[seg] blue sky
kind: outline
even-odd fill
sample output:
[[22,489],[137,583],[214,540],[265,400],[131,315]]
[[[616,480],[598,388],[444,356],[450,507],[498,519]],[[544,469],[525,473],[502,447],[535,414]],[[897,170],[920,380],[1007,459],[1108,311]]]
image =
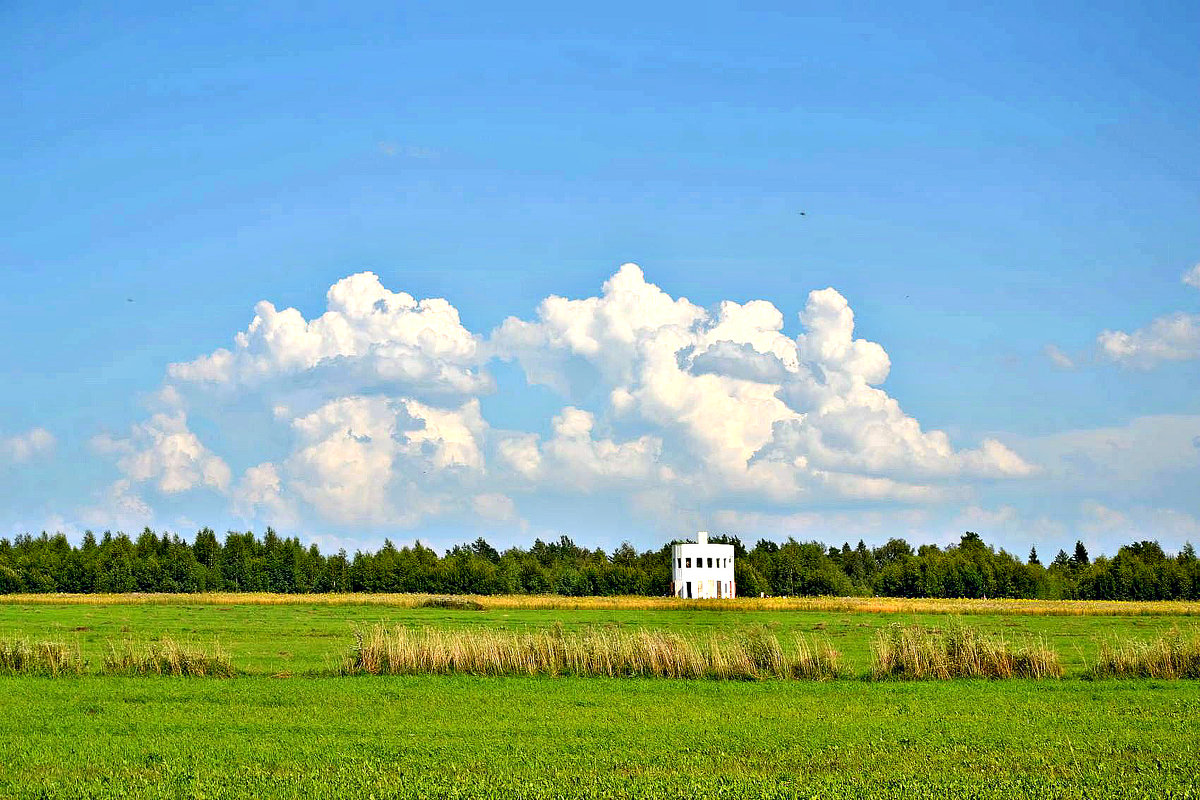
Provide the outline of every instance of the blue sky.
[[[1103,550],[1136,536],[1200,542],[1200,257],[1197,10],[1194,4],[1007,4],[1003,7],[607,4],[603,9],[537,5],[262,5],[164,13],[161,5],[58,7],[8,3],[0,12],[0,42],[9,68],[1,81],[0,192],[0,379],[0,532],[118,528],[277,527],[336,548],[420,538],[443,545],[484,533],[502,545],[566,532],[587,543],[650,546],[699,526],[750,537],[947,541],[968,527],[1015,551],[1053,551],[1080,538]],[[246,335],[261,300],[299,313]],[[176,368],[224,348],[232,354],[220,369]]]

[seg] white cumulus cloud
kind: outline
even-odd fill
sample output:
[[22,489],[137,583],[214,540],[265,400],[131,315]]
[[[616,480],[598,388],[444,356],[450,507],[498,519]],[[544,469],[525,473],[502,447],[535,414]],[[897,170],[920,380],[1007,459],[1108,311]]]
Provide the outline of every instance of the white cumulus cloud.
[[625,441],[617,441],[608,437],[596,438],[594,434],[595,416],[590,412],[568,405],[552,420],[553,436],[539,445],[536,437],[516,437],[503,441],[500,454],[522,477],[536,481],[540,485],[567,487],[585,492],[622,482],[653,483],[673,478],[670,469],[659,463],[663,443],[654,436],[646,435]]
[[1096,339],[1103,355],[1112,361],[1135,368],[1148,369],[1166,361],[1184,361],[1200,358],[1200,314],[1177,312],[1155,319],[1147,326],[1129,333],[1124,331],[1104,330]]
[[116,529],[131,532],[150,524],[153,519],[153,510],[135,490],[129,479],[119,479],[106,488],[101,494],[98,502],[81,510],[80,515],[85,524],[98,529]]
[[393,466],[400,449],[397,408],[384,397],[346,397],[329,403],[311,414],[295,419],[292,424],[300,436],[301,446],[288,458],[288,472],[293,476],[291,487],[326,519],[338,522],[390,522],[398,516],[390,489],[393,478]]
[[[961,477],[1018,477],[1031,474],[1034,468],[998,441],[988,440],[975,450],[954,449],[944,432],[922,430],[879,385],[888,375],[891,360],[879,344],[854,337],[854,315],[845,298],[832,288],[812,292],[800,317],[804,331],[794,340],[783,333],[784,315],[768,301],[724,302],[711,311],[670,295],[646,280],[638,266],[627,263],[603,285],[601,295],[574,301],[554,296],[542,302],[534,321],[509,318],[494,332],[491,343],[497,356],[519,360],[529,379],[575,397],[597,381],[606,389],[611,419],[632,421],[655,429],[653,458],[666,469],[658,479],[688,483],[706,493],[757,494],[781,502],[796,501],[818,490],[856,498],[889,497],[914,500],[937,497],[940,491],[922,481]],[[587,465],[593,454],[588,447],[571,447],[562,422],[555,428],[560,461]],[[529,469],[536,460],[527,439],[509,443],[506,454]]]
[[461,323],[457,309],[444,299],[415,300],[410,294],[386,290],[375,273],[365,272],[346,277],[332,286],[327,293],[327,312],[309,321],[295,308],[278,309],[266,299],[255,306],[255,315],[246,330],[237,334],[233,350],[223,348],[191,361],[169,365],[168,376],[179,381],[224,384],[258,384],[270,378],[300,373],[322,367],[360,381],[372,379],[429,391],[462,394],[480,393],[492,385],[489,377],[479,371],[479,342]]
[[1200,519],[1184,511],[1172,508],[1145,506],[1138,506],[1125,510],[1111,508],[1095,500],[1088,500],[1081,504],[1081,525],[1083,529],[1102,538],[1105,543],[1111,545],[1125,544],[1131,540],[1144,539],[1158,540],[1165,544],[1194,540],[1200,536]]
[[852,544],[859,538],[878,544],[892,537],[908,537],[910,541],[925,536],[931,517],[927,509],[906,509],[894,511],[862,510],[858,511],[798,511],[786,513],[723,510],[714,515],[708,525],[713,531],[740,536],[746,546],[752,546],[758,538],[779,538],[790,537],[800,540],[821,540],[831,544],[845,541]]
[[484,465],[480,442],[487,427],[480,414],[478,400],[472,400],[455,409],[436,409],[411,399],[376,396],[349,396],[332,401],[291,423],[301,440],[298,448],[284,463],[289,488],[327,519],[336,522],[412,525],[431,515],[457,509],[464,505],[456,491],[483,471]]
[[[728,508],[770,507],[785,514],[811,502],[925,504],[964,496],[974,482],[1029,477],[1036,467],[996,439],[956,445],[944,431],[924,429],[883,387],[893,365],[882,345],[855,335],[855,317],[848,300],[832,287],[811,291],[796,319],[798,334],[787,334],[785,313],[767,300],[724,301],[705,308],[650,283],[638,266],[626,263],[592,297],[547,297],[530,319],[508,318],[487,336],[469,331],[450,302],[389,290],[373,272],[354,274],[329,287],[325,312],[313,319],[263,300],[232,347],[171,365],[154,414],[124,437],[95,436],[92,446],[116,461],[130,496],[143,483],[168,496],[206,487],[224,494],[231,513],[249,520],[304,523],[314,518],[339,527],[411,527],[436,519],[525,524],[515,509],[537,508],[545,497],[584,497],[660,524],[664,508],[690,523]],[[494,427],[480,399],[496,389],[487,369],[492,358],[517,362],[530,383],[547,386],[561,397],[550,412],[515,429]],[[223,457],[209,450],[188,427],[188,414],[222,430],[221,440],[237,445]],[[515,397],[487,399],[511,410],[522,402],[520,386]]]
[[1070,356],[1057,346],[1053,344],[1049,344],[1044,347],[1043,352],[1057,368],[1068,370],[1075,369],[1076,365],[1074,361]]
[[472,508],[481,518],[505,522],[517,520],[518,516],[514,501],[509,497],[500,493],[486,493],[477,495],[472,498]]
[[56,444],[56,439],[49,431],[40,427],[36,427],[24,432],[8,437],[0,437],[0,466],[6,463],[13,464],[21,464],[52,451]]
[[231,470],[223,459],[211,452],[188,427],[187,416],[183,411],[156,414],[144,422],[133,425],[130,437],[118,438],[103,434],[93,438],[92,446],[98,453],[117,456],[117,465],[127,478],[135,483],[151,482],[161,493],[172,494],[186,491],[199,487],[208,487],[223,492],[229,487]]
[[[1098,335],[1097,344],[1103,357],[1125,366],[1140,369],[1150,369],[1164,362],[1200,359],[1200,314],[1179,311],[1153,319],[1148,326],[1129,332],[1117,330],[1105,330]],[[1196,264],[1182,276],[1182,283],[1200,289],[1200,264]]]
[[279,525],[291,524],[297,521],[297,515],[293,504],[284,495],[284,488],[276,465],[270,462],[264,462],[246,470],[233,492],[233,510],[240,516],[247,519],[268,518],[272,524]]
[[1200,415],[1156,415],[1136,418],[1125,425],[1067,431],[1035,437],[1009,437],[1012,445],[1044,466],[1041,479],[1045,485],[1114,490],[1160,482],[1165,476],[1185,474],[1194,470],[1200,478]]
[[1195,288],[1200,289],[1200,263],[1198,263],[1185,273],[1182,279],[1185,284]]

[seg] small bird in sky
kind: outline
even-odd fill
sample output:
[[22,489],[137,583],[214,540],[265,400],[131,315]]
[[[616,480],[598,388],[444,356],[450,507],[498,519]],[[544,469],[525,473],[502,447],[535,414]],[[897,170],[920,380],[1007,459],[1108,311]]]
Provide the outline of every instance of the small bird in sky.
[[799,215],[804,216],[806,216],[806,212],[804,211],[798,211]]
[[133,298],[127,298],[127,302],[130,303],[134,302]]

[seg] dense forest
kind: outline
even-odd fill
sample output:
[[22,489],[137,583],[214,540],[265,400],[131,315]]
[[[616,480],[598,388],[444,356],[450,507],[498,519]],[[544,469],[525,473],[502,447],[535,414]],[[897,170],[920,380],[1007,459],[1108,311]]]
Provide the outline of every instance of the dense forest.
[[[190,541],[146,529],[134,540],[122,533],[86,534],[78,547],[61,534],[0,539],[0,592],[163,592],[246,591],[292,593],[324,592],[549,593],[568,595],[667,595],[671,577],[669,545],[640,553],[627,543],[610,552],[579,547],[568,537],[499,552],[481,537],[440,554],[420,544],[398,548],[388,541],[377,552],[322,554],[315,544],[305,548],[298,538],[282,538],[269,527],[262,539],[252,533],[228,532],[223,542],[207,527]],[[1025,561],[986,544],[976,533],[966,532],[958,543],[944,548],[925,544],[915,550],[901,538],[872,549],[863,543],[832,548],[816,542],[760,540],[750,549],[735,537],[711,536],[710,541],[735,545],[735,580],[739,595],[869,595],[915,597],[987,597],[1157,600],[1162,599],[1200,599],[1200,564],[1190,543],[1173,557],[1151,540],[1122,546],[1115,556],[1091,559],[1082,542],[1043,565],[1034,550]]]

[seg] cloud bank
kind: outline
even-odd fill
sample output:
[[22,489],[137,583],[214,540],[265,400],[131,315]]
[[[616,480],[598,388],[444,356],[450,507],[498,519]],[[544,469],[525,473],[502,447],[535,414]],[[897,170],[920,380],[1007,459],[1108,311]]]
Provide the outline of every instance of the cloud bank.
[[[797,317],[799,334],[785,334],[785,313],[766,300],[701,307],[648,281],[639,266],[626,263],[589,298],[546,297],[530,318],[510,317],[487,335],[464,328],[457,309],[445,299],[420,299],[389,289],[370,271],[349,276],[329,287],[326,310],[314,319],[262,300],[232,345],[171,366],[156,401],[164,408],[120,437],[96,436],[92,448],[112,460],[120,474],[104,501],[126,514],[146,512],[144,500],[205,491],[243,519],[364,529],[410,528],[435,522],[521,525],[546,502],[600,502],[627,510],[631,517],[684,530],[702,520],[736,519],[748,506],[786,515],[814,505],[898,504],[915,508],[965,494],[975,483],[1027,479],[1038,468],[995,438],[957,447],[943,431],[927,430],[882,388],[892,365],[882,345],[855,336],[854,312],[835,288],[812,290]],[[512,430],[490,424],[483,409],[521,402],[519,397],[500,397],[488,366],[504,361],[519,365],[528,384],[549,388],[560,404],[531,430]],[[193,417],[236,449],[219,453],[189,427]],[[230,430],[243,416],[222,413],[230,404],[258,409],[256,423]]]

